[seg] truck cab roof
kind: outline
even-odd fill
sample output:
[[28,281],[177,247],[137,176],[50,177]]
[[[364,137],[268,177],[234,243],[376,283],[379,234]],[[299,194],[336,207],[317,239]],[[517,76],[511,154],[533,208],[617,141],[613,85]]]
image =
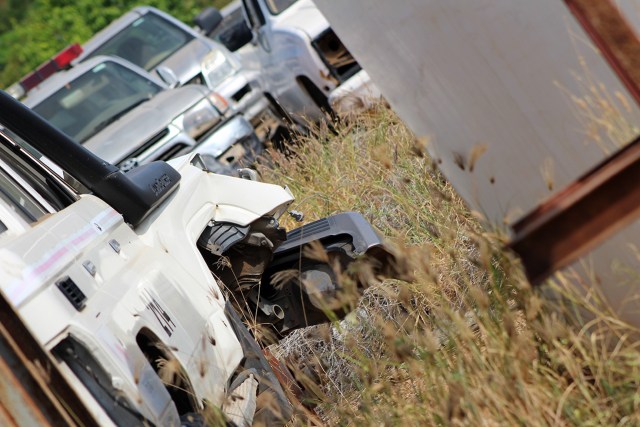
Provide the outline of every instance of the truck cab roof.
[[[210,52],[220,52],[236,69],[240,66],[222,44],[202,36],[184,23],[170,15],[152,7],[142,6],[133,9],[111,23],[83,45],[83,53],[73,62],[77,64],[97,55],[109,55],[121,57],[150,72],[159,66],[166,66],[176,74],[181,85],[189,83],[201,73],[201,61]],[[209,87],[218,86],[215,82]]]

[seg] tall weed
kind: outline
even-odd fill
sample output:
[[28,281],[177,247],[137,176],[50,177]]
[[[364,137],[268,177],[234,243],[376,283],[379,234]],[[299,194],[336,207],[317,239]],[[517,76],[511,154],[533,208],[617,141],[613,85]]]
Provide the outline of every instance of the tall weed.
[[[293,332],[273,350],[291,363],[307,388],[306,401],[327,425],[527,425],[640,425],[640,354],[636,332],[592,300],[588,304],[594,320],[584,324],[575,314],[574,305],[584,305],[584,297],[562,286],[563,276],[558,274],[548,286],[563,292],[564,298],[549,299],[538,290],[530,289],[517,260],[504,249],[505,233],[483,227],[441,175],[425,150],[428,141],[416,138],[387,107],[381,105],[368,112],[337,125],[334,130],[320,129],[311,137],[301,137],[294,157],[273,152],[270,167],[260,170],[266,181],[285,183],[299,196],[294,209],[307,213],[309,221],[341,211],[357,210],[400,248],[416,277],[411,283],[385,279],[366,289],[356,309],[340,322]],[[317,420],[300,413],[293,424],[318,424]]]

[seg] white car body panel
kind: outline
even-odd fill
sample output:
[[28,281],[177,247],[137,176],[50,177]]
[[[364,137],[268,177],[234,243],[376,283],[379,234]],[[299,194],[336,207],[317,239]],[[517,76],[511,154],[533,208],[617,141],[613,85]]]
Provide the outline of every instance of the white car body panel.
[[[49,350],[70,334],[81,340],[111,375],[114,386],[139,405],[141,413],[159,425],[180,425],[177,413],[169,394],[136,342],[136,333],[143,328],[162,339],[189,374],[194,393],[219,406],[226,397],[226,384],[243,357],[243,351],[224,313],[225,300],[221,290],[197,250],[196,241],[211,219],[247,224],[266,214],[280,212],[292,201],[291,193],[279,186],[208,173],[190,164],[191,155],[172,162],[183,176],[178,190],[134,230],[124,222],[122,216],[97,197],[87,195],[60,212],[48,216],[21,232],[2,233],[0,288],[15,306],[39,341]],[[71,277],[87,298],[82,311],[75,310],[55,284],[66,276]],[[82,392],[82,384],[66,369],[71,382]],[[88,261],[96,268],[93,274],[86,266]],[[103,414],[98,418],[108,424],[109,418]]]
[[333,109],[340,113],[344,114],[369,108],[381,99],[382,95],[378,88],[371,80],[369,75],[365,70],[361,70],[356,74],[331,92],[328,99]]

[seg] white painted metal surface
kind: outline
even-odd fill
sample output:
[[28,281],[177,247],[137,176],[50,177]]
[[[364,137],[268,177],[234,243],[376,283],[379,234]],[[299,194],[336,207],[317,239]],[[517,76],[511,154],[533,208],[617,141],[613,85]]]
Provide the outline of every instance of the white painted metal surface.
[[[243,358],[243,350],[224,313],[225,300],[222,291],[198,251],[195,242],[211,219],[247,224],[269,213],[281,215],[293,199],[289,191],[275,185],[207,173],[189,163],[193,156],[176,159],[172,162],[182,176],[180,188],[134,230],[124,222],[123,217],[100,199],[88,194],[62,211],[51,214],[29,227],[13,228],[3,235],[0,248],[0,289],[16,307],[39,342],[49,350],[70,334],[84,344],[111,376],[114,387],[135,404],[138,411],[158,425],[179,425],[178,413],[164,385],[148,363],[136,340],[138,332],[145,329],[154,335],[169,349],[187,374],[198,402],[204,399],[215,405],[221,405],[226,398],[226,384]],[[66,275],[84,292],[86,306],[81,310],[75,309],[55,285]],[[68,368],[64,372],[80,395],[86,395],[84,388]],[[89,402],[101,424],[109,425],[109,419],[94,402]]]

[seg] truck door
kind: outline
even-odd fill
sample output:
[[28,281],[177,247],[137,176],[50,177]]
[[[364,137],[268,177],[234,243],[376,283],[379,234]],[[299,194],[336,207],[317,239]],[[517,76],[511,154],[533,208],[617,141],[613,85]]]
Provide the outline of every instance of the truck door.
[[274,31],[268,10],[266,10],[260,0],[243,0],[243,4],[250,27],[254,36],[253,42],[257,47],[256,52],[260,66],[260,70],[263,74],[266,82],[266,90],[278,99],[286,89],[287,80],[290,85],[294,78],[286,69],[281,46],[274,42]]
[[268,54],[273,50],[270,41],[269,32],[267,28],[267,22],[265,14],[261,8],[258,0],[243,0],[243,4],[249,24],[250,29],[251,28],[255,38],[254,43],[257,43],[262,53]]

